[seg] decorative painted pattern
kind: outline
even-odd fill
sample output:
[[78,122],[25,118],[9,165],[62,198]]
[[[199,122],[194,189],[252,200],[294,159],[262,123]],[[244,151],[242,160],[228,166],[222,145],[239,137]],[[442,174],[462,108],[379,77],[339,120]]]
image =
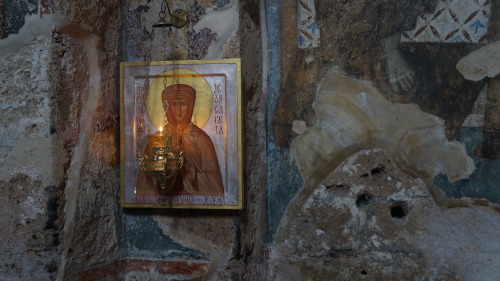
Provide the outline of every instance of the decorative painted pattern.
[[316,12],[314,4],[314,0],[298,0],[297,4],[298,14],[297,20],[298,34],[298,44],[299,48],[314,48],[319,47],[320,39],[320,31],[319,27],[316,22]]
[[429,42],[452,43],[482,43],[486,42],[486,36],[488,28],[488,23],[490,15],[491,0],[440,0],[437,4],[434,14],[422,14],[418,17],[415,30],[402,32],[401,42]]

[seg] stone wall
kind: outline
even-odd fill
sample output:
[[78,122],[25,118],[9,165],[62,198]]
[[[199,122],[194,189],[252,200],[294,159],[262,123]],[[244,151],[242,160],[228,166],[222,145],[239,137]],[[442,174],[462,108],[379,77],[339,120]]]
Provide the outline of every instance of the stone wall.
[[270,260],[272,280],[321,280],[326,276],[335,276],[335,280],[494,280],[499,276],[497,255],[500,250],[500,245],[497,236],[500,223],[499,206],[495,209],[483,206],[478,207],[444,208],[438,205],[422,180],[408,175],[397,168],[396,161],[381,149],[361,151],[348,158],[320,182],[309,181],[290,204],[278,230]]
[[2,223],[6,226],[1,231],[2,240],[1,273],[5,278],[29,278],[33,276],[39,276],[47,280],[55,275],[60,262],[60,257],[57,247],[60,242],[60,220],[61,208],[64,204],[61,194],[63,164],[54,155],[61,151],[51,118],[52,112],[51,105],[52,97],[48,81],[50,74],[49,70],[51,37],[49,32],[16,52],[2,59],[1,67],[2,79],[0,90],[2,98],[1,155],[1,184],[3,196],[1,198]]
[[6,224],[16,227],[4,228],[2,237],[11,237],[2,241],[2,277],[10,279],[70,280],[71,273],[87,267],[116,259],[122,256],[122,243],[121,218],[118,200],[119,183],[118,178],[119,156],[117,92],[117,64],[121,55],[121,4],[115,1],[97,1],[92,3],[43,1],[34,3],[22,1],[28,9],[4,10],[10,17],[2,17],[4,21],[11,17],[22,19],[1,42],[2,48],[2,111],[2,175],[2,189],[9,196],[3,197],[2,211],[6,214]]
[[[445,1],[315,1],[197,0],[169,2],[172,9],[183,8],[189,13],[186,28],[174,29],[169,37],[156,34],[155,48],[151,50],[152,24],[156,19],[162,2],[141,0],[117,1],[0,1],[0,89],[1,101],[0,152],[1,220],[6,227],[0,229],[0,280],[291,280],[498,280],[500,209],[497,109],[498,84],[497,51],[499,8],[497,2],[461,0]],[[127,208],[120,207],[119,62],[143,61],[149,52],[154,60],[241,58],[242,68],[244,187],[244,207],[242,211]]]

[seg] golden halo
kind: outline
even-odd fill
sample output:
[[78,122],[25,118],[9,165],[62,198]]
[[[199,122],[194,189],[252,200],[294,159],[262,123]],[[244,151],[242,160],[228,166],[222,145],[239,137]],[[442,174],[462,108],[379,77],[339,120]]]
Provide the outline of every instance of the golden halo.
[[[148,91],[146,102],[146,107],[148,115],[152,123],[158,128],[166,125],[165,114],[161,98],[161,94],[164,88],[174,84],[184,84],[193,87],[196,91],[196,98],[192,117],[191,121],[201,129],[207,123],[212,111],[212,102],[213,104],[211,89],[207,82],[201,75],[194,71],[182,68],[175,68],[162,73],[152,82]],[[163,83],[166,76],[166,84]]]

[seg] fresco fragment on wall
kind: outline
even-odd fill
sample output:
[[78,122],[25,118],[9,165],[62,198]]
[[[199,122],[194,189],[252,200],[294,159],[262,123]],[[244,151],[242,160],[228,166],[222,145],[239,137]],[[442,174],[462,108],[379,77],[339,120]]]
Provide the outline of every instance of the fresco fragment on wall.
[[[147,61],[151,55],[151,61],[181,59],[186,59],[186,55],[188,46],[186,38],[190,22],[188,16],[188,22],[185,28],[173,28],[169,29],[165,28],[152,28],[153,24],[159,19],[158,13],[161,9],[161,5],[162,1],[132,1],[127,5],[126,16],[126,51],[127,57],[126,61]],[[182,9],[186,10],[191,17],[192,15],[189,10],[190,4],[188,1],[180,1],[170,6],[170,10]]]
[[[392,95],[385,69],[386,66],[392,67],[406,64],[397,51],[397,43],[402,31],[411,30],[415,25],[415,20],[420,14],[433,11],[435,7],[434,1],[421,0],[417,1],[389,1],[385,0],[369,1],[362,0],[352,1],[315,1],[316,23],[321,29],[321,39],[318,48],[302,49],[297,46],[298,28],[289,28],[297,25],[295,16],[298,9],[296,0],[287,0],[282,3],[281,20],[282,30],[281,41],[282,79],[281,84],[282,92],[273,121],[275,141],[278,146],[288,146],[293,137],[290,133],[292,120],[304,120],[308,125],[312,123],[314,116],[310,106],[314,99],[318,83],[331,66],[338,68],[350,76],[375,81],[383,93],[389,94],[392,100],[405,100],[405,96]],[[408,72],[406,68],[402,70],[395,68],[393,82],[407,85],[403,91],[405,95],[411,86],[412,75],[405,77]],[[384,65],[384,51],[384,46],[390,49],[391,57],[391,62]],[[397,79],[409,81],[402,83]],[[381,44],[387,40],[387,44]]]
[[[500,105],[500,93],[499,84],[500,80],[497,76],[500,72],[500,40],[489,44],[469,54],[460,60],[457,64],[457,69],[466,79],[474,81],[479,81],[484,79],[490,77],[486,93],[483,94],[485,99],[484,106],[483,117],[484,123],[477,127],[482,127],[484,140],[481,145],[477,150],[476,154],[486,158],[495,159],[500,158],[500,116],[498,112]],[[482,102],[479,96],[475,104]],[[473,126],[467,126],[464,121],[463,127],[475,127]],[[495,38],[495,36],[490,37]]]
[[[449,0],[445,1],[438,1],[436,8],[433,13],[420,15],[416,26],[412,31],[402,32],[401,41],[401,48],[406,51],[413,50],[406,53],[409,60],[419,55],[429,58],[428,62],[435,61],[435,66],[426,67],[420,62],[413,63],[416,73],[427,73],[432,70],[432,76],[437,73],[446,79],[427,79],[423,80],[429,85],[422,87],[426,90],[417,90],[411,101],[417,103],[425,110],[443,118],[447,123],[447,134],[450,139],[457,137],[459,130],[463,127],[483,127],[483,123],[471,123],[472,118],[475,118],[472,105],[481,101],[479,94],[486,80],[465,78],[455,70],[454,66],[462,58],[480,47],[489,40],[495,40],[495,35],[487,32],[491,21],[495,28],[495,19],[492,15],[492,2],[479,0]],[[423,44],[429,52],[419,52],[418,49],[423,50],[419,45],[407,44],[411,42],[427,43],[431,42],[446,43],[469,43],[470,45],[457,44],[453,45],[441,45]],[[482,155],[488,158],[497,158],[496,153],[489,153]],[[493,114],[489,109],[483,113],[487,115]],[[486,85],[486,91],[491,93],[490,87]],[[441,53],[437,59],[433,53]],[[484,107],[491,108],[490,104],[485,104]],[[435,88],[437,91],[430,91],[429,88]],[[486,102],[490,103],[492,99],[488,98]],[[491,137],[485,135],[488,142]],[[448,64],[443,68],[438,65]],[[473,82],[465,80],[478,81]]]
[[299,48],[315,48],[319,46],[320,36],[320,29],[316,23],[316,12],[314,2],[313,0],[298,0],[298,5],[297,3],[298,11],[297,23],[298,31],[298,44]]
[[[283,37],[283,79],[282,86],[284,91],[274,119],[274,128],[278,146],[287,145],[292,137],[288,134],[292,120],[303,120],[310,124],[314,118],[310,107],[294,104],[300,102],[310,104],[314,98],[315,85],[329,67],[335,65],[351,76],[374,81],[379,89],[392,101],[416,103],[426,111],[445,119],[447,138],[453,139],[467,117],[485,81],[474,82],[465,80],[455,68],[457,60],[482,46],[477,42],[485,42],[492,8],[490,1],[455,0],[451,1],[425,1],[408,3],[391,1],[358,2],[349,7],[337,2],[327,4],[317,3],[317,25],[323,29],[323,42],[316,53],[301,53],[300,49],[292,48],[287,35]],[[438,36],[444,42],[452,42],[453,36],[449,33],[458,33],[469,38],[470,45],[454,44],[431,44]],[[291,23],[289,19],[294,7],[286,6],[282,19],[285,26]],[[427,29],[435,37],[433,41],[424,35]],[[300,13],[302,5],[297,3],[296,12]],[[409,40],[403,35],[413,34],[413,39]],[[461,26],[462,31],[455,31],[457,25]],[[291,99],[290,96],[300,96],[300,99]],[[423,18],[428,18],[427,22],[422,22]],[[475,29],[466,31],[465,27]],[[471,27],[473,21],[478,23]],[[296,25],[300,27],[300,20]]]
[[[488,42],[498,41],[499,24],[497,19],[500,12],[496,3],[479,0],[437,0],[403,1],[384,0],[368,1],[363,0],[347,1],[315,1],[316,21],[321,30],[321,39],[317,48],[302,49],[297,45],[298,29],[289,27],[298,25],[295,15],[300,4],[295,0],[285,0],[281,5],[281,57],[281,80],[277,81],[281,88],[278,104],[272,116],[272,140],[279,149],[288,149],[295,139],[301,138],[306,129],[324,126],[325,122],[321,123],[322,116],[315,114],[313,104],[318,101],[322,84],[332,71],[342,75],[371,83],[378,92],[395,106],[399,104],[414,104],[422,111],[443,121],[444,141],[464,144],[469,158],[475,161],[476,171],[468,178],[449,183],[456,180],[436,173],[435,184],[451,197],[483,197],[493,202],[500,202],[497,189],[499,179],[495,176],[500,170],[498,159],[500,154],[495,152],[499,142],[499,118],[497,78],[486,78],[475,81],[467,80],[457,69],[457,64],[462,58],[484,46]],[[460,33],[465,38],[465,30],[469,36],[468,44],[451,41]],[[364,146],[344,140],[344,147],[361,149]],[[346,157],[353,151],[345,150],[338,157]],[[279,159],[270,165],[280,166],[283,160]],[[429,36],[437,37],[436,33],[442,41],[432,41]],[[270,201],[277,200],[282,204],[281,199],[270,196]],[[450,35],[457,27],[457,20],[461,29]],[[393,118],[405,119],[396,113]],[[319,148],[327,142],[317,142]],[[319,162],[321,157],[330,157],[326,154],[316,158]],[[303,125],[292,128],[294,123]]]
[[53,14],[55,10],[55,3],[52,1],[54,0],[40,0],[40,17],[43,17],[44,14]]
[[[488,199],[493,202],[500,202],[500,194],[497,188],[500,178],[500,159],[500,120],[499,116],[500,101],[499,97],[500,93],[500,81],[499,77],[495,77],[498,73],[498,62],[500,59],[500,51],[498,47],[499,42],[495,42],[487,45],[478,50],[471,53],[459,61],[457,68],[467,79],[474,80],[482,80],[486,76],[492,77],[477,99],[471,113],[464,123],[457,137],[466,147],[468,153],[473,159],[477,168],[469,179],[459,181],[453,184],[449,182],[441,176],[437,177],[433,182],[445,192],[447,196],[456,198],[467,197],[483,197]],[[479,110],[478,114],[482,112],[482,119],[479,119],[474,113],[474,109]],[[467,122],[475,120],[483,122],[479,124],[475,122]]]
[[225,57],[237,57],[236,53],[231,55],[234,45],[230,44],[236,38],[238,26],[238,2],[225,0],[209,1],[177,1],[169,9],[185,9],[188,14],[186,27],[178,29],[174,28],[170,30],[166,29],[152,28],[153,23],[158,19],[157,13],[160,9],[161,1],[146,1],[139,0],[129,2],[127,13],[127,61],[146,61],[150,53],[153,60],[214,59]]
[[452,43],[481,43],[487,41],[486,36],[487,35],[491,4],[491,0],[448,0],[444,1],[438,1],[437,6],[434,12],[430,14],[421,14],[417,20],[415,29],[402,32],[401,42],[429,42]]
[[239,25],[238,12],[238,4],[236,0],[234,0],[221,8],[209,10],[197,23],[192,26],[192,31],[191,33],[193,36],[205,30],[206,34],[208,30],[210,33],[215,34],[215,38],[214,42],[208,41],[206,45],[208,49],[205,59],[215,59],[224,57],[228,50],[228,44],[235,36]]
[[[465,120],[471,112],[473,106],[486,81],[468,81],[456,69],[457,62],[466,55],[482,46],[485,37],[479,33],[487,30],[491,4],[487,1],[457,0],[449,1],[422,1],[418,3],[410,2],[380,1],[372,2],[357,1],[355,5],[346,6],[338,2],[324,4],[317,2],[318,26],[324,27],[321,46],[312,52],[305,53],[288,42],[290,36],[283,36],[283,51],[282,64],[283,68],[282,95],[273,120],[276,145],[287,146],[293,137],[290,133],[292,120],[303,120],[310,125],[314,119],[310,105],[315,98],[318,83],[331,67],[336,67],[349,76],[372,81],[381,92],[391,101],[418,104],[421,109],[445,120],[446,134],[449,140],[455,139]],[[434,37],[451,38],[447,30],[460,22],[462,27],[473,20],[481,22],[485,20],[484,27],[477,26],[469,37],[471,44],[438,44],[426,42],[423,32],[429,28]],[[399,42],[403,35],[422,24],[423,17],[430,19],[425,26],[414,32],[415,41]],[[294,8],[286,6],[282,19],[284,26]]]
[[1,2],[2,6],[0,12],[2,15],[0,18],[2,21],[0,24],[1,31],[0,32],[1,36],[0,39],[6,38],[11,34],[16,34],[24,26],[25,22],[25,17],[28,16],[34,15],[38,13],[38,0],[5,1],[5,0]]

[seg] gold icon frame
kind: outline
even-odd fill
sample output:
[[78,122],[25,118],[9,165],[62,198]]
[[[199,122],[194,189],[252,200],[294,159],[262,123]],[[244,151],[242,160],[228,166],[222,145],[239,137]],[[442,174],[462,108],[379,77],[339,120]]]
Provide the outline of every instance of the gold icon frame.
[[[214,60],[155,61],[151,62],[122,62],[120,66],[120,177],[121,181],[120,194],[121,207],[142,208],[182,208],[205,209],[241,209],[243,200],[242,134],[241,65],[240,59],[222,59]],[[139,119],[141,112],[141,106],[146,109],[142,113],[146,134],[156,134],[157,128],[165,124],[164,113],[159,106],[160,102],[156,101],[165,87],[175,83],[191,85],[196,91],[196,98],[192,121],[210,137],[216,151],[224,186],[224,195],[160,194],[138,194],[136,190],[138,167],[136,149],[141,137],[143,142],[147,142],[147,135],[138,135]],[[147,78],[149,82],[147,87],[144,82]]]

